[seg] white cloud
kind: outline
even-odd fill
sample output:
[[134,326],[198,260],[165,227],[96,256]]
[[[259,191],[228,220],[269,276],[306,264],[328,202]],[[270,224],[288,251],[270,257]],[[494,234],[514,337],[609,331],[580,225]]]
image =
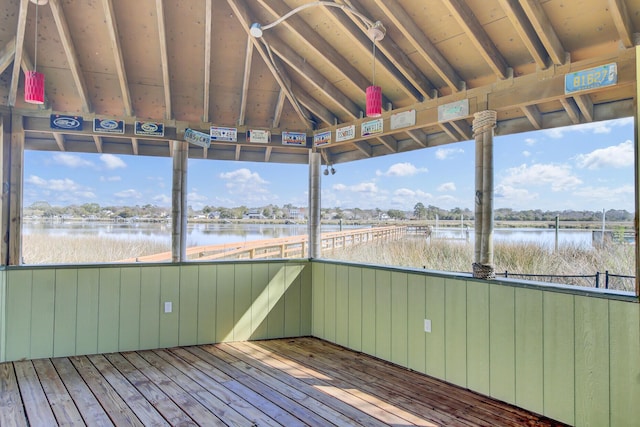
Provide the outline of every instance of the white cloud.
[[537,141],[533,138],[526,138],[525,141],[526,145],[531,146],[533,146],[536,142]]
[[139,199],[142,197],[141,193],[134,189],[127,189],[129,190],[125,190],[115,193],[114,195],[119,198],[126,199]]
[[187,198],[188,202],[200,202],[207,201],[209,197],[196,193],[198,192],[191,192],[187,194]]
[[457,153],[458,154],[464,153],[464,150],[460,148],[440,148],[436,150],[436,158],[440,160],[443,160],[454,157]]
[[561,191],[571,189],[582,183],[582,181],[572,173],[570,166],[566,165],[546,164],[535,164],[530,166],[523,164],[517,167],[510,168],[505,171],[506,175],[500,184],[509,187],[519,187],[535,185],[550,185],[552,191]]
[[593,122],[570,126],[550,129],[543,131],[547,136],[555,139],[562,138],[566,133],[575,132],[594,134],[607,134],[611,132],[613,127],[619,127],[631,125],[633,124],[633,118],[625,118],[606,121]]
[[442,192],[452,191],[456,191],[456,186],[454,182],[448,182],[440,185],[437,189],[437,191]]
[[158,203],[159,205],[164,206],[170,205],[172,202],[172,200],[170,196],[162,194],[155,196],[152,199],[153,201]]
[[53,156],[53,160],[56,164],[72,168],[89,167],[95,167],[95,164],[92,162],[84,159],[77,155],[70,154],[66,153],[58,153]]
[[618,145],[599,149],[598,149],[586,154],[579,154],[576,159],[577,167],[593,170],[607,167],[620,168],[633,166],[634,162],[634,150],[632,141],[628,140]]
[[109,169],[126,168],[126,164],[123,160],[116,156],[111,154],[101,154],[100,159],[103,163],[106,168]]
[[419,173],[423,173],[428,172],[428,168],[418,168],[412,164],[408,162],[402,163],[397,163],[390,166],[386,172],[376,171],[376,176],[393,176],[400,177],[411,176],[415,175]]
[[634,193],[634,189],[633,185],[626,185],[616,188],[612,188],[604,186],[596,187],[588,186],[580,188],[572,193],[574,196],[598,203],[612,203],[629,202],[632,198]]
[[110,176],[104,177],[106,176],[100,176],[100,181],[103,182],[117,182],[122,180],[123,179],[119,176]]
[[227,181],[225,185],[228,190],[232,193],[239,193],[247,191],[266,191],[261,187],[269,183],[267,181],[260,177],[259,173],[253,172],[246,168],[242,168],[237,170],[220,174],[219,177],[224,180]]
[[525,150],[525,151],[522,152],[522,154],[524,157],[528,157],[531,156],[531,152]]
[[25,183],[34,185],[40,187],[46,187],[47,183],[48,182],[44,179],[34,175],[30,175],[25,181]]
[[494,195],[496,199],[502,199],[507,202],[511,204],[515,207],[519,206],[523,203],[532,201],[538,199],[539,195],[536,193],[532,193],[525,189],[519,188],[515,188],[511,186],[505,185],[498,185],[495,189],[495,193]]

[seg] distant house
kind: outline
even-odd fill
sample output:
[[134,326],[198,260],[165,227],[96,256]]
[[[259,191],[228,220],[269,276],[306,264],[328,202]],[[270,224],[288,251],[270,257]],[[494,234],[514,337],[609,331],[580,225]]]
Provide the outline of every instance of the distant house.
[[243,219],[265,219],[261,209],[251,209],[247,214],[243,215]]
[[306,210],[305,208],[294,208],[296,207],[289,209],[289,214],[288,219],[297,220],[305,220],[305,216]]

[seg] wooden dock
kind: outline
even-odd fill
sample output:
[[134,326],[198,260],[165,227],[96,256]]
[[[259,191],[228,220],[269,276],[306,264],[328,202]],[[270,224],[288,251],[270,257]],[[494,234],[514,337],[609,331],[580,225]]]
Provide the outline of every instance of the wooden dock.
[[[308,258],[308,235],[293,236],[234,243],[191,247],[187,249],[187,259],[191,261],[222,260],[285,258]],[[340,248],[377,241],[387,241],[398,240],[407,234],[407,226],[388,226],[384,227],[350,229],[345,231],[322,233],[321,238],[321,249],[324,254]],[[158,262],[171,261],[172,252],[161,253],[122,260],[119,262]]]

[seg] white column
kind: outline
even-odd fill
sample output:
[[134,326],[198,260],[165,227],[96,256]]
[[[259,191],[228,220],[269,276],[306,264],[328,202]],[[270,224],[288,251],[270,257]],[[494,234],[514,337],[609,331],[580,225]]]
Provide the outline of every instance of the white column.
[[187,175],[188,143],[185,141],[172,141],[173,147],[172,151],[173,155],[172,203],[172,262],[182,262],[187,260],[186,253],[187,216]]
[[310,151],[309,154],[309,215],[308,224],[309,246],[309,258],[317,258],[321,257],[321,231],[320,224],[321,220],[320,216],[321,208],[321,157],[320,153]]

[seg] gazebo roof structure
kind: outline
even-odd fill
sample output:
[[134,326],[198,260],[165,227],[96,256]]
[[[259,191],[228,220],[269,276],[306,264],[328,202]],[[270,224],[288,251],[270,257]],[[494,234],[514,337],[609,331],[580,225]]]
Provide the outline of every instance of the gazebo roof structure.
[[[257,38],[250,35],[250,25],[255,22],[265,25],[309,2],[305,0],[94,1],[50,0],[39,6],[33,0],[3,0],[0,11],[0,105],[24,116],[25,149],[163,156],[171,155],[171,140],[183,140],[187,128],[209,133],[211,126],[237,129],[237,141],[215,141],[207,148],[190,144],[189,157],[196,158],[274,162],[307,163],[309,148],[321,151],[324,163],[334,164],[472,139],[473,113],[488,109],[498,111],[497,135],[570,125],[633,115],[636,33],[640,28],[640,0],[467,0],[398,1],[376,0],[336,0],[385,27],[386,35],[373,47],[364,23],[355,13],[321,4],[301,10]],[[366,135],[361,125],[373,120],[365,116],[365,89],[374,82],[382,88],[382,132]],[[575,91],[566,91],[567,79],[595,77],[585,69],[615,64],[617,71],[615,84],[607,86],[579,84]],[[24,103],[24,71],[35,68],[45,75],[45,103],[39,106]],[[51,129],[50,114],[62,114],[83,117],[82,130]],[[93,132],[94,118],[124,121],[123,134]],[[136,135],[135,121],[164,124],[164,136]],[[307,144],[283,144],[282,132],[305,133]],[[248,141],[246,131],[270,131],[269,143]],[[331,131],[331,144],[314,147],[313,134]],[[349,140],[338,141],[336,130],[343,131],[353,124],[355,129]]]

